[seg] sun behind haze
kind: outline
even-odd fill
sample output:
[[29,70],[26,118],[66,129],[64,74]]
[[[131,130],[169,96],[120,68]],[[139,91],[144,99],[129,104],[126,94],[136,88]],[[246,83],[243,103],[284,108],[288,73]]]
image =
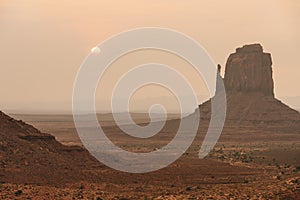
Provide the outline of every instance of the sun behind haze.
[[[209,1],[196,0],[186,1],[173,0],[155,1],[136,0],[120,1],[113,0],[107,1],[72,1],[68,0],[61,1],[31,0],[25,1],[5,0],[0,2],[0,75],[1,109],[26,111],[38,110],[47,111],[52,110],[69,112],[71,108],[71,101],[73,86],[77,71],[86,56],[90,53],[91,49],[110,36],[129,29],[148,26],[174,29],[191,37],[203,45],[215,62],[224,66],[229,54],[234,52],[236,48],[244,44],[255,43],[262,43],[264,51],[272,53],[276,97],[282,97],[286,96],[293,97],[300,96],[299,84],[300,68],[299,64],[300,28],[300,2],[292,0],[261,0],[243,1],[236,0],[222,1],[213,0]],[[107,102],[107,97],[103,95],[97,95],[97,102]],[[160,98],[161,94],[149,91],[148,95],[152,98]],[[188,67],[182,68],[188,74],[194,72]],[[198,90],[196,96],[201,96],[205,91]],[[191,80],[196,88],[197,81]],[[95,48],[93,52],[100,53]],[[119,67],[115,67],[116,72]]]

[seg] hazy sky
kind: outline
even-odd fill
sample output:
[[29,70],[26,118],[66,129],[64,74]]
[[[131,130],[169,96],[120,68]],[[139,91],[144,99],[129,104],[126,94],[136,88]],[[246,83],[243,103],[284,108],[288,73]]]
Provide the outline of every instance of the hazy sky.
[[272,53],[276,96],[300,96],[300,60],[299,56],[300,40],[300,0],[253,0],[249,1],[231,0],[224,1],[216,0],[191,0],[187,1],[175,0],[152,1],[148,0],[105,1],[101,0],[82,1],[66,0],[57,1],[35,0],[20,1],[8,0],[0,0],[0,90],[1,94],[0,103],[0,109],[14,109],[27,110],[31,109],[58,110],[62,109],[67,110],[71,108],[72,89],[77,70],[91,48],[110,36],[129,29],[146,26],[154,26],[175,29],[192,37],[205,47],[215,62],[224,65],[229,54],[235,51],[236,47],[246,44],[260,42],[263,46],[265,51]]

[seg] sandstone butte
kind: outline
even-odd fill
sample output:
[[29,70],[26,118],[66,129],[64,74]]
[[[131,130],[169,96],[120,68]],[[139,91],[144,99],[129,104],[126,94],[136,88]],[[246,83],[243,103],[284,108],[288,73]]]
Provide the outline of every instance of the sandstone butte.
[[[300,116],[299,112],[284,104],[274,96],[274,85],[272,67],[272,61],[271,54],[263,52],[263,47],[259,44],[250,44],[236,49],[236,52],[231,54],[226,62],[224,79],[218,72],[218,78],[223,79],[226,93],[227,104],[226,119],[225,126],[237,126],[259,127],[265,129],[270,129],[273,127],[282,127],[285,132],[288,129],[298,133],[300,133]],[[211,99],[199,106],[202,120],[210,120]],[[218,82],[217,85],[217,89],[215,99],[218,95]]]

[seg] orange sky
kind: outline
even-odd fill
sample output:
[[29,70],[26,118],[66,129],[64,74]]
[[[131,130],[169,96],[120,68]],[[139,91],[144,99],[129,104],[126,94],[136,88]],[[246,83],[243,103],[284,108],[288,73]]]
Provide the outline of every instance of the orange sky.
[[35,109],[58,110],[69,110],[71,106],[72,89],[77,70],[91,48],[113,34],[133,28],[147,26],[154,26],[175,29],[192,37],[204,46],[216,63],[224,65],[229,54],[235,51],[235,48],[245,44],[257,42],[262,44],[266,52],[272,53],[276,96],[300,96],[299,86],[300,82],[299,50],[300,46],[300,2],[296,0],[254,0],[250,1],[230,0],[225,1],[209,0],[192,0],[188,1],[176,0],[153,1],[137,0],[118,1],[114,0],[107,1],[97,0],[75,2],[70,0],[55,1],[37,0],[20,1],[8,0],[1,0],[0,5],[0,87],[1,97],[0,101],[1,109],[15,109],[26,110]]

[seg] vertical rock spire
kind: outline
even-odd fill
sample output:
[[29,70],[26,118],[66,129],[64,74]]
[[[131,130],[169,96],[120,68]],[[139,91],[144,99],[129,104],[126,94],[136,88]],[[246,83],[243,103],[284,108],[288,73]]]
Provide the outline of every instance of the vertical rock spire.
[[222,86],[223,88],[223,92],[224,90],[223,79],[221,75],[221,66],[219,63],[217,66],[216,84],[216,88],[215,95],[219,94],[222,90]]

